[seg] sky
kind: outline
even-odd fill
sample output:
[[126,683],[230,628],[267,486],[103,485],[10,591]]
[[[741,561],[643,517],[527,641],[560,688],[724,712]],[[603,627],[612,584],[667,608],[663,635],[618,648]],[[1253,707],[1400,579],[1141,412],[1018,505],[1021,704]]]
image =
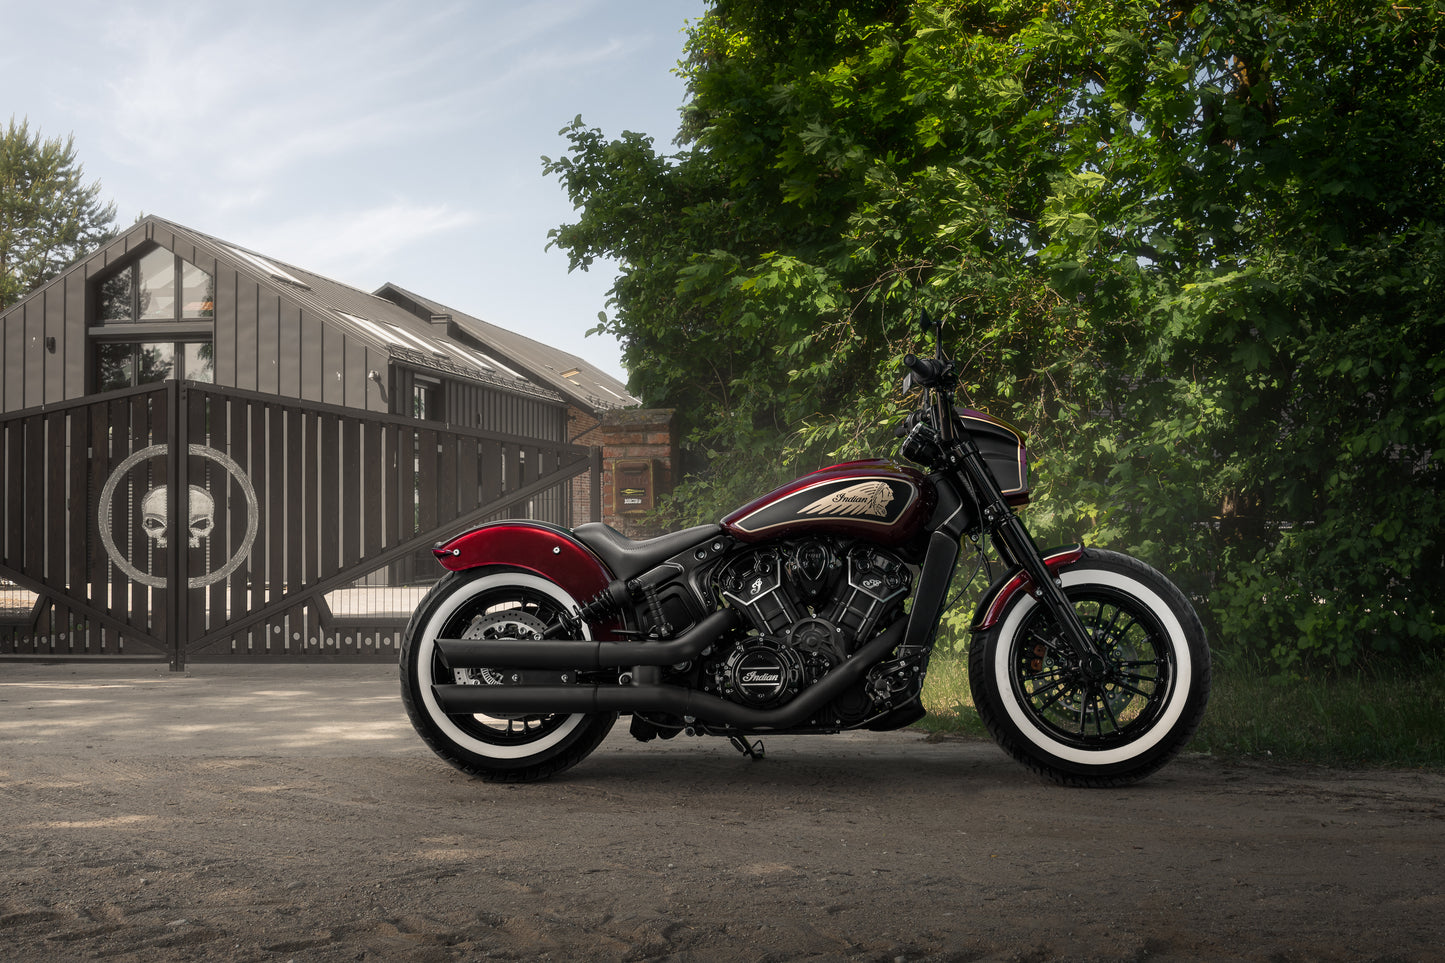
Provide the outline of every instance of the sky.
[[476,317],[567,350],[626,381],[615,339],[585,332],[596,325],[617,270],[609,263],[569,273],[566,252],[546,249],[549,231],[577,217],[558,179],[543,174],[541,158],[564,156],[568,142],[558,133],[576,117],[612,138],[630,130],[650,135],[659,151],[671,151],[686,90],[674,71],[683,53],[685,24],[702,16],[705,0],[465,0],[431,3],[366,0],[127,2],[0,0],[0,123],[24,119],[45,138],[71,136],[87,182],[100,181],[102,198],[115,202],[119,228],[149,213],[370,292],[388,281]]

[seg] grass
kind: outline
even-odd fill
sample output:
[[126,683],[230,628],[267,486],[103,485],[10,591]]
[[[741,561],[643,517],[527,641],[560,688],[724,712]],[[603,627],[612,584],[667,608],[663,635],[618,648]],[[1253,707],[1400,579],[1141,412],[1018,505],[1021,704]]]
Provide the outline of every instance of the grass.
[[[1423,768],[1445,770],[1445,664],[1437,660],[1432,663],[1335,672],[1288,680],[1273,679],[1256,666],[1232,665],[1226,670],[1216,665],[1210,702],[1200,729],[1188,749],[1227,758],[1251,758],[1339,767]],[[922,695],[929,715],[919,726],[934,731],[989,737],[971,702],[965,655],[935,652]]]

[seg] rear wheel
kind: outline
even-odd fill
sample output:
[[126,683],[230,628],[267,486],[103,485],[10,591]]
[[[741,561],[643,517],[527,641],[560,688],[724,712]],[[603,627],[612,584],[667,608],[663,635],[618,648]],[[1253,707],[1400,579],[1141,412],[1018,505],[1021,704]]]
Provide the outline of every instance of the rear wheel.
[[1080,664],[1045,607],[1025,592],[1014,598],[995,625],[975,639],[970,651],[970,683],[979,714],[999,744],[1014,757],[1054,782],[1085,786],[1118,786],[1138,781],[1157,770],[1182,749],[1197,729],[1207,703],[1210,685],[1210,654],[1198,617],[1180,591],[1155,569],[1127,556],[1092,549],[1060,573],[1063,589],[1101,655],[1094,664]]
[[500,675],[488,669],[449,669],[441,662],[435,643],[438,638],[485,638],[534,639],[561,613],[574,610],[577,602],[555,583],[531,574],[489,568],[449,574],[425,597],[407,626],[400,657],[403,700],[411,720],[423,740],[441,757],[462,771],[489,781],[531,781],[546,778],[577,764],[598,746],[617,718],[617,713],[521,715],[446,714],[437,703],[431,687],[437,684],[502,684]]

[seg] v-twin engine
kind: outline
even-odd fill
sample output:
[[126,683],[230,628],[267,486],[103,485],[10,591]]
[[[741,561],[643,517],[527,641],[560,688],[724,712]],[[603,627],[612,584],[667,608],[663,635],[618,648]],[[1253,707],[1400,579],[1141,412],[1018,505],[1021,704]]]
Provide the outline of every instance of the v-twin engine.
[[[728,562],[717,575],[716,588],[743,615],[748,631],[737,643],[707,658],[701,682],[705,690],[742,705],[765,709],[785,703],[852,655],[858,645],[900,616],[914,579],[912,569],[894,554],[868,544],[844,545],[829,539],[808,539],[759,547]],[[818,724],[853,725],[886,708],[896,687],[886,674],[873,671],[864,683],[847,691]]]

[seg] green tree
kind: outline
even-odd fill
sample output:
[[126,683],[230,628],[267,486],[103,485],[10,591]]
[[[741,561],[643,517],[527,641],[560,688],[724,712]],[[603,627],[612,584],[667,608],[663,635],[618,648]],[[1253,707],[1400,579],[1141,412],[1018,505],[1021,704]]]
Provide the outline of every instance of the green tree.
[[62,268],[95,247],[108,237],[115,219],[114,204],[101,204],[99,183],[85,184],[83,168],[77,161],[72,137],[43,139],[38,131],[32,135],[27,120],[17,124],[12,116],[0,140],[0,309],[10,305],[60,272]]
[[1440,276],[1445,245],[1445,79],[1439,59],[1441,6],[1312,2],[841,2],[799,4],[719,0],[691,30],[683,68],[691,93],[677,152],[663,156],[634,134],[615,141],[576,123],[569,156],[550,163],[582,213],[553,234],[578,267],[606,255],[622,262],[605,328],[620,336],[635,385],[647,402],[682,408],[696,451],[727,451],[726,469],[702,475],[683,499],[702,515],[725,508],[726,499],[789,451],[799,467],[877,446],[895,401],[888,394],[919,307],[950,315],[969,402],[1032,428],[1040,481],[1031,523],[1043,537],[1113,543],[1169,567],[1203,600],[1226,647],[1257,647],[1287,666],[1302,658],[1350,659],[1440,638],[1445,544],[1439,503],[1445,440]]
[[[1445,71],[1440,61],[1440,7],[1319,3],[1213,6],[1197,12],[1190,62],[1209,71],[1197,89],[1204,122],[1185,159],[1197,186],[1180,222],[1209,241],[1201,254],[1179,259],[1169,289],[1149,306],[1153,341],[1132,366],[1152,387],[1127,398],[1122,456],[1109,466],[1110,492],[1124,503],[1154,508],[1120,515],[1120,532],[1135,541],[1170,539],[1185,544],[1198,569],[1209,571],[1216,614],[1234,641],[1256,641],[1286,667],[1311,656],[1347,663],[1373,650],[1416,652],[1440,647],[1445,596],[1445,528],[1441,521],[1445,447],[1445,304],[1441,283],[1445,262]],[[1179,506],[1193,506],[1194,526],[1180,531]]]

